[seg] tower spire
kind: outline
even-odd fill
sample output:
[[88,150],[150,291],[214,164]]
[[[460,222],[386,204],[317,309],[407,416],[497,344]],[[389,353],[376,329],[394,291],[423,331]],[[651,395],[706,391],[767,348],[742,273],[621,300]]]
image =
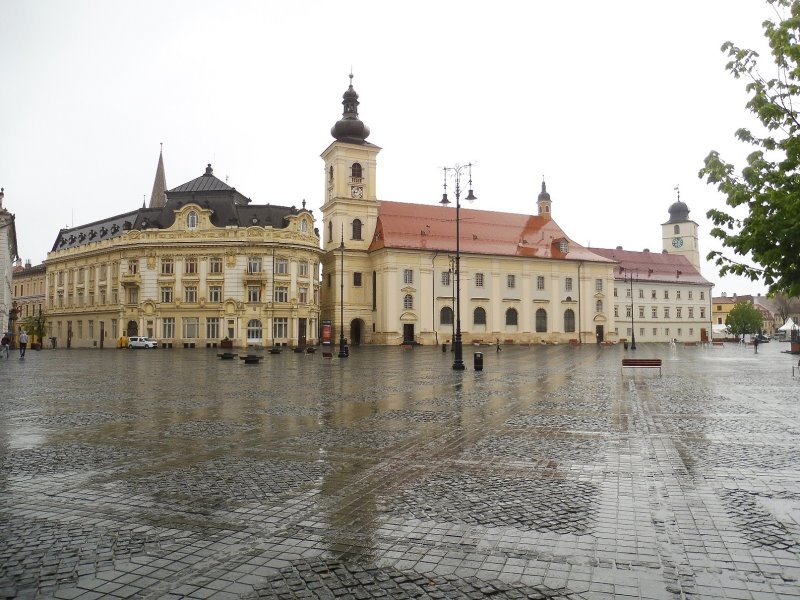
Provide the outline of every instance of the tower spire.
[[150,202],[150,208],[161,208],[165,206],[166,202],[166,185],[165,172],[163,158],[163,143],[161,143],[161,148],[152,192]]
[[341,119],[335,123],[331,130],[332,136],[340,141],[359,144],[363,144],[370,132],[369,128],[360,120],[358,113],[359,97],[352,84],[353,76],[351,68],[349,87],[343,95],[342,105],[343,105],[343,115]]

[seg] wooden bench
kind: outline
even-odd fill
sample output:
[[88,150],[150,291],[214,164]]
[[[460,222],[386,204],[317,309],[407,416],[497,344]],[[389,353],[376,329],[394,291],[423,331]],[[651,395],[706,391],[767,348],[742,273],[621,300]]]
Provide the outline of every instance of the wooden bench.
[[661,375],[662,363],[662,359],[636,358],[622,358],[622,368],[657,368],[659,371],[659,376]]
[[720,341],[713,341],[712,343],[712,347],[724,347],[724,342]]

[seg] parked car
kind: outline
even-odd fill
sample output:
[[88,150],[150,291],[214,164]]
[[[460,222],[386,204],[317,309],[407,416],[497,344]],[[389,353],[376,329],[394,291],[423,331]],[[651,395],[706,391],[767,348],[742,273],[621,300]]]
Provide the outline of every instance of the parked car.
[[770,341],[770,337],[762,334],[758,334],[753,336],[753,341],[757,341],[759,343],[766,343]]
[[157,340],[151,338],[140,336],[131,336],[128,340],[127,348],[131,349],[138,348],[143,348],[147,349],[152,348],[157,348],[158,344]]

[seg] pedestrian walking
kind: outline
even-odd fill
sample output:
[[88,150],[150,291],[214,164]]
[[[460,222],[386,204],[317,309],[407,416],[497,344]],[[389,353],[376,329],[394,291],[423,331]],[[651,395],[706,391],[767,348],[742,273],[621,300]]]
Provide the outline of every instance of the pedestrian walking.
[[758,351],[759,340],[756,336],[753,340],[754,351],[757,355]]
[[6,359],[8,359],[11,340],[9,336],[8,332],[4,332],[2,339],[0,342],[0,356],[4,355]]
[[28,336],[25,330],[22,330],[19,337],[19,346],[20,358],[24,358],[28,341]]
[[502,349],[500,345],[500,343],[499,338],[496,338],[496,352],[499,353]]

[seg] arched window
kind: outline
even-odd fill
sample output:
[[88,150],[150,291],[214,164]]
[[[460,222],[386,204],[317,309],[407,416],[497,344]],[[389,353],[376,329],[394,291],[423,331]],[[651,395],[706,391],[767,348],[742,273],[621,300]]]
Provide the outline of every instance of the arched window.
[[486,314],[485,310],[481,307],[477,307],[474,311],[473,316],[473,324],[478,325],[486,325]]
[[596,312],[598,313],[602,313],[603,311],[603,304],[602,300],[597,300],[596,303]]
[[328,221],[328,242],[332,242],[333,240],[333,226],[332,221]]
[[260,321],[256,319],[253,319],[247,322],[247,341],[260,341],[262,337],[262,325]]
[[194,211],[189,211],[187,218],[187,225],[188,229],[192,230],[197,228],[198,224],[198,214]]
[[540,308],[536,311],[535,316],[535,332],[547,332],[547,314],[545,310]]
[[517,310],[513,308],[509,308],[506,312],[506,326],[516,326],[518,323],[518,314]]
[[358,219],[354,219],[352,225],[352,239],[357,240],[362,240],[362,222]]
[[406,309],[413,309],[413,297],[411,294],[407,294],[404,296],[403,303],[403,308]]
[[360,164],[358,163],[353,163],[352,167],[351,168],[351,176],[354,178],[361,178],[362,176],[362,168]]
[[564,332],[575,332],[575,315],[573,309],[567,309],[564,313]]
[[440,312],[440,325],[453,325],[453,310],[449,307],[443,307]]
[[679,234],[680,232],[680,226],[676,224],[675,226],[674,224],[674,234]]

